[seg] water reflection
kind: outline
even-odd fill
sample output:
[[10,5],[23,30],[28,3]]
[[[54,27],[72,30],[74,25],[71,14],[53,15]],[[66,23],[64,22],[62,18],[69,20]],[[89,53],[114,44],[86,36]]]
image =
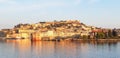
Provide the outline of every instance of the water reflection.
[[[120,52],[119,47],[120,49],[120,45],[119,42],[115,41],[106,41],[108,42],[104,41],[63,41],[59,42],[55,41],[40,41],[32,42],[28,40],[19,41],[9,40],[11,41],[1,42],[0,43],[1,43],[0,46],[1,46],[0,48],[0,52],[4,52],[2,53],[0,53],[0,56],[3,58],[8,58],[6,57],[13,58],[110,58],[117,57],[115,58],[119,57]],[[4,51],[1,51],[2,50]],[[12,54],[9,54],[10,53]]]
[[31,51],[30,53],[31,49],[30,51],[31,46],[31,42],[28,40],[7,40],[6,42],[8,45],[9,43],[11,47],[7,47],[10,48],[11,48],[15,51],[11,51],[14,53],[11,55],[14,55],[14,58],[22,58],[31,57],[31,53],[30,55]]

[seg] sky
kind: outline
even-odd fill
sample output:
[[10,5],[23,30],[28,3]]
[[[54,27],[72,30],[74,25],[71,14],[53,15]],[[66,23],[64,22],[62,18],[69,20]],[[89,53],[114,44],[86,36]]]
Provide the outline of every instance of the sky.
[[16,25],[20,23],[31,23],[29,24],[36,23],[42,21],[51,21],[58,20],[56,21],[65,20],[79,20],[84,23],[88,25],[99,27],[106,28],[120,28],[120,0],[0,0],[0,29],[11,28],[12,28]]

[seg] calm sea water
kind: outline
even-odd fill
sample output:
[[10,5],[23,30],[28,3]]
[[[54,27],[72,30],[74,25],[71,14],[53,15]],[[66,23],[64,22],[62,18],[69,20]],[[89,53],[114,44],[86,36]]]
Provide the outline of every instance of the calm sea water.
[[34,42],[28,41],[0,41],[0,58],[120,58],[120,42],[101,42],[103,41],[99,42],[94,41],[92,42],[93,41],[88,42],[78,41],[63,41],[59,42],[51,41],[38,41]]

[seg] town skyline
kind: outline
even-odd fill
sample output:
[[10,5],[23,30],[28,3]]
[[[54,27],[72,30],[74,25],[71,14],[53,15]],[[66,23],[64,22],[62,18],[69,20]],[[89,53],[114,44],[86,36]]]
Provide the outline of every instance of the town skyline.
[[16,25],[20,23],[36,23],[42,21],[51,21],[58,20],[56,21],[65,20],[79,20],[84,23],[88,25],[99,27],[106,28],[120,28],[120,22],[119,24],[120,19],[119,14],[120,16],[120,3],[119,5],[120,0],[105,0],[107,1],[101,0],[56,0],[43,0],[25,0],[27,1],[21,0],[0,0],[0,29],[9,28],[13,28],[15,24]]
[[[10,24],[12,25],[8,24],[9,25],[5,24],[7,25],[1,25],[0,30],[3,29],[11,29],[15,27],[16,25],[21,24],[35,24],[39,22],[47,22],[60,21],[67,21],[67,19],[61,19],[63,20],[45,20],[47,21],[43,20],[36,22],[33,21],[29,22],[22,22],[14,24]],[[95,27],[102,28],[113,29],[117,28],[118,30],[120,27],[114,27],[116,26],[112,27],[108,26],[104,27],[106,26],[101,26],[93,24],[90,24],[82,22],[83,21],[77,20],[79,21],[82,23],[83,23],[89,26],[94,26]],[[68,19],[69,20],[75,20],[77,19]]]
[[118,39],[120,36],[120,29],[111,29],[101,28],[93,26],[90,26],[83,23],[78,20],[64,20],[66,21],[61,21],[45,22],[40,22],[32,24],[19,24],[14,26],[14,28],[10,29],[4,29],[0,30],[0,37],[3,37],[3,39],[28,39],[33,41],[36,40],[34,41],[39,40],[46,40],[44,41],[48,40],[46,41],[51,40],[73,40],[82,39],[80,38],[85,39],[103,39],[110,38],[108,39],[113,38]]

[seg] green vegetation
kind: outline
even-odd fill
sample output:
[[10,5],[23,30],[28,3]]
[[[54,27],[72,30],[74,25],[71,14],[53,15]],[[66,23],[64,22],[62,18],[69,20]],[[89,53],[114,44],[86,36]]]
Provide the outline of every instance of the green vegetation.
[[119,37],[117,33],[117,30],[116,32],[114,28],[113,30],[109,30],[108,32],[97,32],[96,37],[96,39],[119,39]]
[[88,40],[88,36],[84,35],[83,34],[82,39],[86,40],[87,38]]
[[98,32],[96,36],[97,39],[104,39],[105,37],[105,33],[101,32]]

